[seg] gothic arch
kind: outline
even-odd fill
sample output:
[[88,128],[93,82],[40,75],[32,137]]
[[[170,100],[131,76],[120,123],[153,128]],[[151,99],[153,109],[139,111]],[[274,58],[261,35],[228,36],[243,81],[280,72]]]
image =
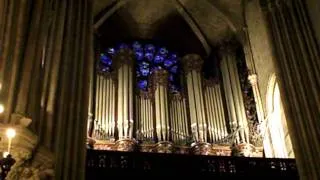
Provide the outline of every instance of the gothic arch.
[[266,105],[267,115],[265,127],[264,142],[265,153],[266,157],[287,158],[293,158],[294,156],[290,137],[288,131],[285,114],[282,106],[281,97],[276,75],[273,73],[269,79],[267,90],[266,99]]

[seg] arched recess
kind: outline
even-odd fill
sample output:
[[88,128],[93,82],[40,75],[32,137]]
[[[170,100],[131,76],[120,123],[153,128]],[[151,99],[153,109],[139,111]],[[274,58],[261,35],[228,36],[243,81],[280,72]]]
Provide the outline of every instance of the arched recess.
[[265,155],[268,158],[294,158],[294,155],[291,140],[289,134],[285,116],[281,100],[281,97],[276,75],[273,73],[269,79],[267,92],[266,99],[267,117],[265,121],[265,127],[263,143],[264,147]]

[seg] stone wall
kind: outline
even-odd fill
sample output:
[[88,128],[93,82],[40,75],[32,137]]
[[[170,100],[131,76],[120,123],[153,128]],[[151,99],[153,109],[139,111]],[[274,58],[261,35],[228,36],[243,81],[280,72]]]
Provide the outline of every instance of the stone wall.
[[272,51],[272,44],[268,36],[268,31],[265,19],[264,20],[264,15],[257,0],[251,1],[247,4],[246,9],[246,18],[248,27],[248,31],[252,48],[253,57],[257,75],[258,79],[258,84],[260,91],[263,107],[266,115],[266,98],[268,83],[270,78],[273,73],[275,73],[274,58]]

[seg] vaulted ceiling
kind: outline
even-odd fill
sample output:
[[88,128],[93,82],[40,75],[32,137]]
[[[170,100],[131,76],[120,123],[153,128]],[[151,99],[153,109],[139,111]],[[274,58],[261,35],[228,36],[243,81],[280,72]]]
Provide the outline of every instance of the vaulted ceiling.
[[208,57],[214,46],[222,40],[236,34],[238,30],[242,28],[243,24],[243,0],[94,0],[95,29],[97,33],[101,35],[107,46],[120,40],[141,39],[158,39],[164,43],[171,44],[172,47],[180,51],[185,51],[199,53]]

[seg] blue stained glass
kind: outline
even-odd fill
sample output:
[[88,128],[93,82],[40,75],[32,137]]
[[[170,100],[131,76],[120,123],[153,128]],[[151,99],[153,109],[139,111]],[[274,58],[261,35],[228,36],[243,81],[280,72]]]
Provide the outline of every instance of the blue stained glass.
[[119,46],[119,49],[125,49],[130,47],[126,44],[124,42],[123,44],[122,42]]
[[134,50],[138,50],[142,49],[142,45],[138,42],[134,42],[132,46]]
[[140,71],[142,76],[148,76],[149,74],[149,68],[140,67]]
[[170,72],[175,73],[177,73],[178,67],[176,66],[174,66],[170,68]]
[[136,59],[139,61],[143,60],[144,56],[144,55],[142,51],[137,51],[135,52],[136,56]]
[[144,61],[138,66],[149,67],[149,63]]
[[156,57],[155,55],[154,62],[158,64],[158,63],[162,63],[164,59],[164,57],[159,55],[157,55]]
[[159,50],[159,54],[164,55],[166,55],[168,52],[169,51],[165,48],[160,48]]
[[175,63],[170,59],[168,59],[164,61],[164,66],[168,68],[169,67],[173,65]]
[[112,57],[115,53],[115,49],[113,48],[108,48],[107,51],[107,53],[111,55]]
[[175,75],[171,74],[169,76],[169,81],[174,81],[174,76]]
[[170,59],[172,59],[176,60],[177,58],[177,54],[174,54],[174,53],[170,55]]
[[147,86],[147,80],[140,80],[138,83],[138,87],[141,89],[146,90]]
[[152,61],[154,56],[153,53],[145,53],[145,58],[149,60],[150,61]]
[[139,77],[141,76],[140,71],[138,69],[136,72],[136,76]]
[[102,63],[106,65],[110,65],[109,66],[112,64],[112,60],[107,56],[105,54],[101,53],[100,58]]
[[152,53],[152,55],[155,51],[155,46],[151,44],[147,44],[145,47],[145,52],[148,53]]

